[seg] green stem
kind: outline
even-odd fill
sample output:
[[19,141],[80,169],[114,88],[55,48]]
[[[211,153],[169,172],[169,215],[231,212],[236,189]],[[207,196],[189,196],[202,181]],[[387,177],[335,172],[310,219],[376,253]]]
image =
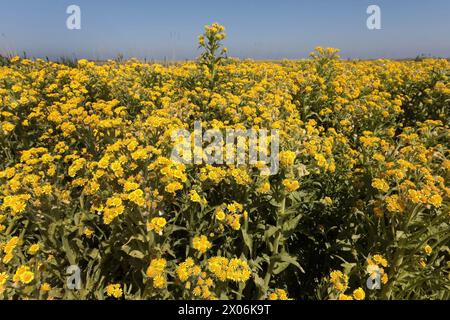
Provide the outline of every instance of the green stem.
[[[281,238],[281,230],[279,229],[275,234],[269,265],[264,278],[264,287],[267,291],[269,287],[270,282],[272,275],[273,269],[275,266],[275,257],[278,255],[280,238]],[[283,197],[281,201],[281,204],[277,213],[277,226],[280,227],[279,224],[281,220],[281,217],[284,215],[286,202],[286,197],[284,194]],[[260,298],[261,299],[263,298],[266,293],[267,292],[262,292]]]
[[[390,280],[388,284],[384,287],[381,294],[381,298],[385,300],[391,299],[392,293],[392,288],[395,281],[395,277],[398,272],[403,261],[404,253],[405,250],[404,247],[405,238],[408,230],[408,227],[413,219],[420,210],[420,205],[416,205],[404,219],[401,225],[400,230],[404,232],[404,237],[399,240],[397,244],[397,249],[395,252],[391,270],[390,270],[392,275]],[[393,228],[393,237],[397,243],[395,228]]]

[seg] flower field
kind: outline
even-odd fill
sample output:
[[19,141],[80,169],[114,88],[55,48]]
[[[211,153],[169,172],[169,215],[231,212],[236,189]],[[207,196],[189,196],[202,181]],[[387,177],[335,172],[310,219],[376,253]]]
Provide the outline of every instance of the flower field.
[[[0,69],[0,298],[11,299],[450,299],[450,130],[450,62],[441,58],[416,61],[342,61],[335,49],[317,48],[308,60],[267,62],[230,59],[222,45],[224,28],[214,23],[198,38],[202,55],[195,61],[166,66],[130,60],[101,63],[79,60],[76,65],[19,58],[2,59]],[[186,164],[172,160],[173,132],[181,128],[192,131],[195,121],[200,121],[205,129],[276,129],[279,133],[279,171],[271,176],[262,170],[263,164]],[[80,281],[75,289],[68,288],[69,266],[79,269]]]

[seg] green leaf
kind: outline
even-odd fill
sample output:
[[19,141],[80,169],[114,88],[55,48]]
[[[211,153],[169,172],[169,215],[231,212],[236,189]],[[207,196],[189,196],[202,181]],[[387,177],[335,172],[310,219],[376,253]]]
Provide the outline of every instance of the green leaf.
[[76,258],[74,253],[70,246],[70,245],[67,238],[63,236],[62,239],[62,243],[63,249],[71,265],[76,265]]
[[289,238],[295,230],[301,219],[303,215],[302,212],[295,217],[294,218],[287,221],[283,224],[282,229],[283,236],[286,238]]
[[276,226],[269,226],[269,227],[265,232],[264,236],[266,241],[268,241],[280,228]]
[[254,276],[254,282],[255,284],[261,291],[266,292],[268,288],[265,284],[264,279],[260,277],[256,274]]
[[241,228],[243,239],[246,246],[249,250],[250,254],[250,256],[252,256],[252,252],[253,244],[252,238],[248,235],[247,231],[243,228]]
[[143,259],[145,256],[142,252],[137,250],[134,250],[129,253],[130,256],[138,259]]
[[275,256],[274,259],[279,261],[288,263],[293,265],[297,267],[301,272],[305,273],[304,269],[301,266],[298,262],[296,258],[292,256],[287,253],[282,253]]
[[277,263],[275,267],[272,272],[276,275],[279,274],[285,270],[290,264],[289,262],[280,262],[282,263]]

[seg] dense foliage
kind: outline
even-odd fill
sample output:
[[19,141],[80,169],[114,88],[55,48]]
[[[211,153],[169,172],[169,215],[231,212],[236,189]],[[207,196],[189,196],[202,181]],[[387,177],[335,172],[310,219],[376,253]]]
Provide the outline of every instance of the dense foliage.
[[[241,61],[227,57],[221,43],[225,36],[223,27],[213,23],[198,40],[203,53],[199,60],[166,67],[132,60],[121,63],[113,60],[101,65],[81,59],[75,67],[51,62],[12,58],[0,68],[0,299],[100,299],[107,298],[146,299],[409,299],[450,298],[449,205],[450,154],[449,145],[450,99],[450,65],[447,60],[427,59],[420,61],[340,61],[336,50],[317,48],[309,60],[273,62]],[[280,130],[280,171],[274,176],[265,175],[258,165],[187,165],[171,161],[172,132],[179,128],[193,129],[194,122],[200,120],[205,128],[257,128]],[[68,266],[80,266],[82,283],[80,290],[68,290],[66,283]],[[367,278],[380,276],[381,290],[368,290]]]

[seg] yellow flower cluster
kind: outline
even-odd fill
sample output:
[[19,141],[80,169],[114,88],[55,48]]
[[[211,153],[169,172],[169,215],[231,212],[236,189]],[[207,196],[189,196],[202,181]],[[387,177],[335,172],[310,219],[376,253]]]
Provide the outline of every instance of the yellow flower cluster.
[[8,264],[11,260],[13,257],[13,252],[14,250],[19,244],[20,239],[16,236],[14,237],[12,237],[3,247],[4,256],[2,260],[3,263]]
[[206,253],[212,246],[211,242],[209,242],[207,237],[203,235],[199,236],[197,236],[193,238],[193,248],[197,250],[201,253]]
[[113,297],[117,299],[121,298],[123,295],[123,291],[120,284],[111,284],[106,287],[106,292],[109,297]]
[[157,217],[158,218],[154,218],[149,222],[147,224],[147,229],[151,231],[155,231],[157,234],[162,235],[162,232],[166,224],[167,223],[165,218]]
[[240,230],[241,226],[241,221],[242,217],[247,220],[249,214],[244,209],[243,205],[234,201],[234,202],[227,204],[223,204],[215,209],[215,218],[220,222],[224,223],[234,230]]
[[388,192],[389,188],[389,184],[383,179],[374,179],[372,183],[372,186],[377,189],[385,193]]
[[162,259],[153,259],[147,269],[146,274],[149,277],[153,279],[153,285],[154,287],[159,289],[163,288],[166,284],[166,279],[164,273],[165,267],[166,269],[167,262],[166,260],[161,258]]
[[123,205],[122,200],[120,197],[114,196],[116,197],[109,198],[106,203],[106,207],[104,209],[103,216],[103,220],[105,224],[109,224],[116,218],[124,212],[125,208]]
[[25,210],[27,206],[27,202],[31,197],[31,195],[27,194],[24,194],[20,195],[7,196],[3,199],[3,203],[2,206],[3,210],[10,209],[11,209],[11,214],[14,215],[21,213]]
[[[165,65],[135,60],[95,62],[83,60],[70,64],[15,58],[0,61],[0,298],[92,299],[105,296],[121,298],[126,290],[127,298],[145,299],[286,298],[381,299],[405,298],[428,299],[447,297],[448,257],[445,238],[449,230],[450,169],[449,128],[450,62],[444,59],[348,61],[340,60],[337,49],[317,47],[308,60],[274,62],[231,59],[222,45],[226,28],[212,23],[199,38],[201,54],[197,60]],[[205,135],[198,146],[195,124],[224,134],[252,129],[268,133],[257,145],[258,161],[205,163],[207,156],[200,151],[209,145]],[[59,271],[77,262],[91,282],[88,289],[70,291]],[[366,279],[380,271],[383,290],[363,291]],[[172,156],[180,140],[189,151],[182,154],[183,161]],[[233,159],[236,155],[217,139],[217,151]],[[277,133],[278,151],[272,159],[273,131]],[[346,262],[345,272],[335,270],[338,257]],[[181,139],[176,133],[181,129],[189,134]],[[277,167],[277,173],[268,173],[269,164]],[[436,282],[427,281],[429,274],[435,274]],[[330,273],[329,281],[315,281]],[[244,138],[247,152],[252,144]],[[407,291],[413,281],[419,285]],[[328,296],[321,295],[326,284]],[[383,253],[371,257],[373,250]]]
[[247,281],[250,277],[251,271],[246,261],[241,260],[236,258],[230,260],[226,258],[222,257],[213,257],[208,260],[208,268],[218,279],[222,281],[231,280],[237,282],[243,282]]
[[348,287],[348,276],[344,274],[340,271],[339,270],[335,270],[330,273],[330,281],[338,291],[342,292],[346,290]]
[[289,300],[288,296],[286,291],[282,289],[275,289],[274,292],[270,293],[268,299],[271,300]]
[[351,295],[345,294],[345,292],[348,288],[349,277],[345,274],[338,270],[330,272],[330,281],[333,285],[338,294],[337,297],[338,300],[364,300],[366,296],[365,291],[361,288],[354,289]]
[[287,179],[283,180],[283,185],[288,193],[290,193],[296,191],[298,188],[299,190],[299,182],[296,180]]
[[197,265],[195,263],[193,259],[192,258],[188,258],[183,262],[178,265],[176,271],[178,278],[183,282],[187,281],[191,276],[196,276],[200,275],[201,271],[201,268]]
[[372,257],[367,258],[367,265],[366,270],[369,276],[373,279],[379,277],[380,280],[382,284],[386,284],[388,281],[388,276],[385,272],[385,268],[388,267],[388,263],[386,259],[382,256],[378,254],[377,254]]
[[13,277],[13,282],[21,282],[24,284],[29,284],[34,278],[34,274],[31,270],[30,272],[30,267],[23,265],[16,270],[16,272]]

